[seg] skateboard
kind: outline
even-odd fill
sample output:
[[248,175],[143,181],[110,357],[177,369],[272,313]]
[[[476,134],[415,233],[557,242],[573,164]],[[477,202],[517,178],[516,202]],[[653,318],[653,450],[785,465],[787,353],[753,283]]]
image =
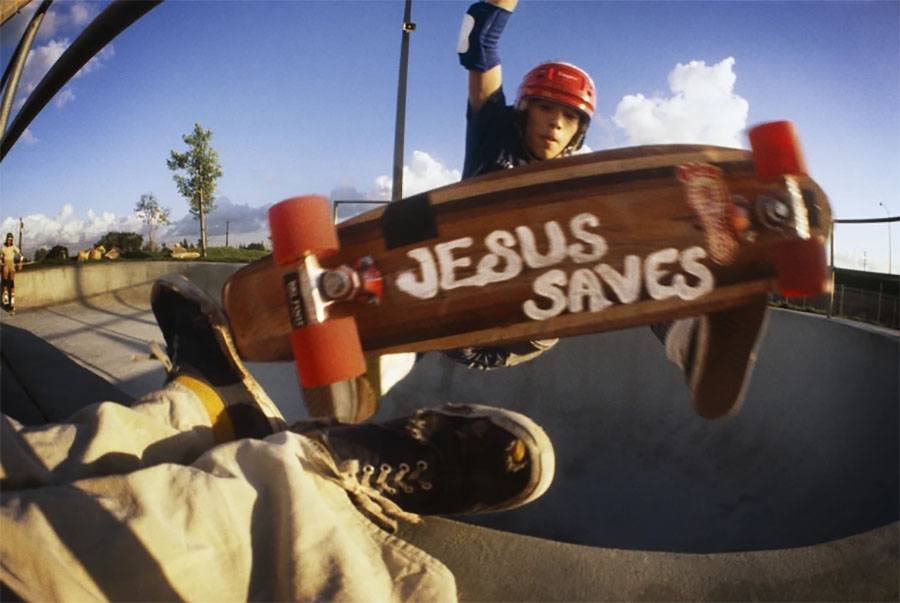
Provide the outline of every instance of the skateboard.
[[354,377],[365,372],[364,354],[426,351],[572,336],[660,322],[741,306],[773,290],[791,298],[826,293],[830,281],[824,246],[832,216],[826,195],[809,175],[791,122],[772,122],[750,130],[751,151],[700,145],[641,146],[556,159],[474,178],[400,200],[334,226],[328,200],[317,196],[291,198],[269,208],[273,254],[237,270],[224,285],[223,302],[240,356],[251,361],[295,361],[303,387],[317,387]]

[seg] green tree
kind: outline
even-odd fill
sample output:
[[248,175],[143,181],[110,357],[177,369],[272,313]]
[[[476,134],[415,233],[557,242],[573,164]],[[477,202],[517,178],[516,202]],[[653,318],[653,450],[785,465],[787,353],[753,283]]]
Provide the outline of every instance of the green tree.
[[150,251],[154,251],[154,233],[159,226],[169,224],[170,209],[161,207],[155,196],[151,193],[140,196],[142,197],[135,207],[135,212],[142,220],[147,229],[148,241],[147,246]]
[[68,248],[60,245],[55,245],[48,253],[47,258],[52,259],[63,260],[69,258],[69,253]]
[[213,194],[215,193],[217,179],[223,175],[217,153],[210,143],[212,131],[203,129],[199,123],[195,123],[193,132],[182,137],[189,149],[181,154],[173,150],[167,162],[168,168],[174,172],[173,177],[181,195],[188,200],[190,212],[200,220],[201,239],[201,256],[206,257],[207,240],[206,215],[215,209]]
[[137,233],[123,232],[109,232],[98,241],[97,245],[101,245],[108,250],[115,247],[124,252],[140,250],[143,242],[143,236]]

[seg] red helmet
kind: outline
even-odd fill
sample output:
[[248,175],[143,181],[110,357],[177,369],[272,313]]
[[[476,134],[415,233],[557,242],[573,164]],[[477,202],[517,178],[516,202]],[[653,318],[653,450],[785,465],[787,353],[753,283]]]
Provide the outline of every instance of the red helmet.
[[534,97],[546,99],[578,110],[590,120],[594,114],[596,98],[596,91],[594,83],[590,76],[583,70],[569,63],[557,62],[547,62],[537,66],[527,73],[519,87],[515,106],[519,109],[524,109],[524,99]]

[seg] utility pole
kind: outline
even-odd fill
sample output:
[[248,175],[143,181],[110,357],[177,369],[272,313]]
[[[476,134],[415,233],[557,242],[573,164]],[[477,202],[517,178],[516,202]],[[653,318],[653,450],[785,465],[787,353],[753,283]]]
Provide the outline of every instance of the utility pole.
[[226,248],[229,247],[229,233],[230,221],[226,221],[225,245]]
[[405,120],[409,42],[409,34],[417,29],[415,23],[411,22],[411,0],[405,0],[404,18],[402,28],[401,57],[400,61],[396,117],[393,173],[392,196],[392,202],[402,199]]
[[[888,251],[889,251],[888,258],[888,274],[892,274],[892,252],[891,229],[891,222],[888,222],[887,226],[888,230],[888,242],[889,246]],[[879,205],[883,208],[885,212],[887,217],[890,218],[890,215],[884,203],[879,201]]]
[[18,247],[23,257],[24,257],[23,245],[23,241],[24,223],[22,218],[20,216],[19,220],[18,243]]
[[203,194],[202,183],[199,189],[199,197],[200,201],[199,206],[199,214],[201,234],[200,241],[201,253],[201,257],[205,258],[206,256],[207,239],[206,234],[206,229]]

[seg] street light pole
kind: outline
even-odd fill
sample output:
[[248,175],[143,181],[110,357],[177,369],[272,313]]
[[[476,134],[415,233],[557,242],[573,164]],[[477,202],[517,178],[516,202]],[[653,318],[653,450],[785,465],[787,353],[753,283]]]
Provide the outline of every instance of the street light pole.
[[392,201],[396,201],[402,198],[405,125],[405,115],[409,43],[409,36],[416,28],[415,23],[411,22],[411,0],[405,0],[401,53],[397,99],[395,137],[392,194]]
[[[892,274],[892,252],[891,229],[891,222],[887,222],[888,232],[889,253],[888,258],[888,274]],[[879,205],[883,208],[885,212],[887,217],[890,218],[890,215],[887,208],[883,202],[879,202]]]

